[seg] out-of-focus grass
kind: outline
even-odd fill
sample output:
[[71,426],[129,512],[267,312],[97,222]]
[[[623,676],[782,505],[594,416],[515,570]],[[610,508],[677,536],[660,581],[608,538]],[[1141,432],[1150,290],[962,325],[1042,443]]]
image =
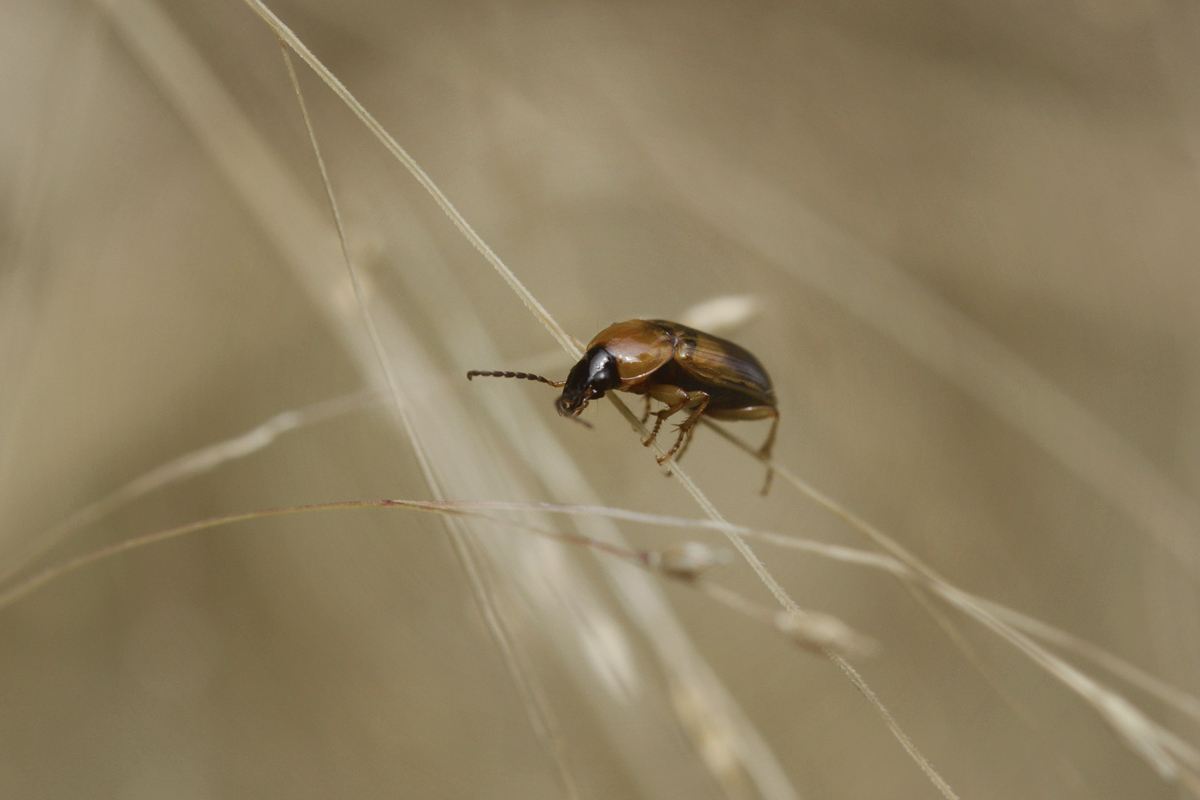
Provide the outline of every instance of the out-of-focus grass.
[[[824,238],[799,251],[781,231],[780,208],[901,270],[1008,348],[1106,426],[1185,500],[1197,487],[1197,182],[1189,17],[1174,7],[1112,3],[1053,8],[935,2],[913,5],[426,4],[299,2],[272,6],[400,140],[559,321],[581,340],[618,318],[677,315],[714,295],[755,294],[763,312],[733,337],[759,355],[775,378],[784,415],[776,457],[890,533],[960,585],[1067,628],[1195,692],[1195,580],[1120,499],[1090,483],[926,361],[803,274],[872,292],[870,279]],[[71,576],[3,612],[0,790],[10,796],[561,796],[559,785],[438,523],[354,518],[292,519],[165,545]],[[156,464],[245,430],[278,412],[359,389],[367,380],[270,237],[107,15],[89,4],[14,0],[0,10],[0,240],[1,246],[0,507],[7,550]],[[803,606],[831,611],[884,645],[862,671],[910,734],[963,797],[1176,796],[1074,696],[964,622],[968,636],[1042,728],[1031,732],[896,583],[822,563],[766,552],[770,569]],[[478,349],[481,368],[544,367],[553,342],[444,217],[310,73],[300,74],[359,263],[429,357],[429,374],[404,386],[417,397],[432,383],[474,405],[476,447],[443,454],[468,485],[482,465],[502,462],[524,486],[540,486],[482,408],[506,389],[462,382],[455,360]],[[690,593],[669,591],[693,638],[804,796],[932,796],[933,790],[837,670]],[[383,411],[326,422],[194,482],[143,500],[62,545],[51,557],[219,513],[349,498],[425,496],[420,472]],[[273,36],[242,4],[202,1],[161,5],[320,209],[322,190]],[[695,509],[612,412],[601,405],[592,432],[554,417],[549,389],[519,386],[607,504],[691,516]],[[509,614],[559,719],[583,796],[635,794],[648,786],[561,654],[519,614]],[[684,465],[731,521],[857,545],[857,534],[780,485],[759,500],[760,466],[701,430]],[[669,695],[641,632],[633,627],[584,635],[601,664],[624,664],[664,709]],[[739,564],[719,579],[765,603],[754,574]],[[698,766],[671,786],[719,794]],[[1196,732],[1144,697],[1130,695],[1188,737]],[[628,529],[645,546],[671,543],[663,532]],[[460,308],[437,298],[444,280],[468,299]],[[1016,398],[1014,417],[1043,411],[1036,398]],[[956,341],[935,319],[921,337]],[[901,300],[880,286],[885,312]]]

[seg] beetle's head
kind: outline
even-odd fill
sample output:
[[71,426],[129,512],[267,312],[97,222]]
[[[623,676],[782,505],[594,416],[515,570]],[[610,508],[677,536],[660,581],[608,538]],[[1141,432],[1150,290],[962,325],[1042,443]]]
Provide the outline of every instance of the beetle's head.
[[567,378],[561,395],[556,402],[556,407],[560,415],[568,417],[579,415],[591,400],[603,397],[606,391],[618,388],[621,384],[616,357],[598,345],[587,352],[584,356],[571,370]]

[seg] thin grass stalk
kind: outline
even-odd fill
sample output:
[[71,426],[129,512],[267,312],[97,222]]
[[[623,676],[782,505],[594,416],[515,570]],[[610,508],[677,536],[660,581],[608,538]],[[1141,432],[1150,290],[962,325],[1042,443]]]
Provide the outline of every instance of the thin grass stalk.
[[[582,353],[582,347],[562,329],[477,234],[416,163],[349,92],[260,0],[246,0],[281,39],[287,42],[342,99],[399,161],[412,173],[459,229],[499,273],[530,310],[548,329],[571,356],[578,359]],[[946,798],[958,797],[923,755],[858,672],[837,654],[829,653],[830,657],[881,716],[886,725],[902,746]],[[794,614],[803,614],[744,541],[730,537],[734,545],[785,609]],[[725,520],[687,475],[675,465],[672,471],[705,512],[716,521]],[[643,428],[618,399],[609,395],[628,420]],[[660,457],[666,453],[655,444]]]
[[[305,200],[303,192],[278,159],[256,136],[198,57],[155,6],[144,2],[110,0],[104,5],[121,35],[193,131],[201,144],[291,266],[319,310],[325,314],[365,374],[373,374],[372,365],[377,358],[369,340],[358,325],[349,325],[332,300],[351,292],[347,280],[334,278],[324,267],[337,259],[331,228]],[[441,388],[441,377],[430,368],[417,343],[397,316],[383,306],[371,310],[382,339],[399,344],[392,350],[408,359],[404,373],[419,387]],[[439,434],[463,437],[474,425],[455,409],[455,399],[441,396],[435,412],[453,423],[438,427]],[[603,614],[598,598],[587,592],[585,581],[573,584],[578,603],[572,613]],[[493,469],[488,472],[469,462],[459,462],[455,467],[481,486],[510,471]],[[660,752],[655,769],[634,769],[637,779],[653,782],[672,779]],[[636,760],[656,751],[653,745],[639,747],[636,737],[630,738],[623,754]],[[649,706],[600,707],[601,716],[630,712],[643,715],[654,711]],[[665,729],[657,722],[637,727],[649,735]],[[571,640],[555,641],[561,652],[567,653]],[[580,673],[578,679],[585,682],[589,673]],[[512,558],[498,550],[492,554]],[[414,400],[427,402],[423,395]]]

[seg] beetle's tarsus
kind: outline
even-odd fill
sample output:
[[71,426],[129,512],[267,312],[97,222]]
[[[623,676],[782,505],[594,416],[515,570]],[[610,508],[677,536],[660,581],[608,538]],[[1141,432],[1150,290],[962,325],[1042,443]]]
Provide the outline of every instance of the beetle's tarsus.
[[686,433],[687,434],[682,446],[675,458],[676,463],[681,459],[687,450],[694,436],[695,430],[695,424],[694,426],[689,427]]
[[761,496],[766,496],[769,491],[775,470],[773,466],[770,462],[780,417],[776,410],[767,439],[757,453],[757,456],[762,460],[767,463],[767,472],[763,486],[760,492]]
[[765,480],[762,488],[760,492],[760,496],[765,496],[768,494],[772,481],[773,476],[775,471],[773,467],[768,467]]
[[679,451],[684,440],[691,428],[689,427],[688,429],[681,432],[671,449],[663,456],[657,459],[660,465],[673,456]]
[[[642,442],[643,446],[649,447],[656,439],[658,433],[666,417],[666,412],[660,412],[657,416],[656,422],[648,438]],[[659,464],[663,463],[660,459]]]

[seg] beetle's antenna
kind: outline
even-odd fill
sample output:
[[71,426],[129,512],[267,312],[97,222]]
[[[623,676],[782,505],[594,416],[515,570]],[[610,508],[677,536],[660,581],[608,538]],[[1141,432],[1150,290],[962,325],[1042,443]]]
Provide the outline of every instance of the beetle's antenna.
[[565,385],[565,381],[553,381],[541,376],[533,374],[521,372],[499,371],[490,371],[472,370],[467,372],[467,379],[470,380],[475,376],[496,377],[526,379],[542,382],[556,388],[560,388]]

